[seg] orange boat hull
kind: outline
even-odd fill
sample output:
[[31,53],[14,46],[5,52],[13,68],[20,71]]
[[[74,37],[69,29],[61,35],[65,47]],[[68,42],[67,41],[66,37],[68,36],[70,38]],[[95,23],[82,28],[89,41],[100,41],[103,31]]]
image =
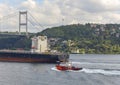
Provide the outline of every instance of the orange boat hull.
[[56,65],[56,69],[58,70],[65,71],[69,70],[73,70],[77,71],[78,70],[82,70],[82,68],[71,66],[73,67],[62,66],[60,65]]
[[64,66],[56,65],[56,68],[59,70],[63,71],[68,70],[68,67]]

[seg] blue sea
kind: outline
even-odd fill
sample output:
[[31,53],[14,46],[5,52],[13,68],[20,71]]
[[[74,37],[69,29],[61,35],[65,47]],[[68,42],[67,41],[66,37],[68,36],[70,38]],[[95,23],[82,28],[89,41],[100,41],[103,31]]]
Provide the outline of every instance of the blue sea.
[[70,61],[72,61],[72,65],[73,64],[79,67],[82,67],[83,69],[79,71],[59,71],[56,69],[55,68],[55,64],[47,64],[29,63],[24,63],[6,62],[0,62],[0,85],[120,85],[120,55],[113,55],[95,54],[71,54],[70,57]]

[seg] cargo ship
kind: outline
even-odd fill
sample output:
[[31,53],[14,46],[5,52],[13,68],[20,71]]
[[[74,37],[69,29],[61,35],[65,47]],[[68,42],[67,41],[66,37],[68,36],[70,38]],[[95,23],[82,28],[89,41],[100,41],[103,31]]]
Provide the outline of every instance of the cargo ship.
[[68,60],[69,56],[66,54],[60,54],[56,53],[58,54],[46,53],[47,54],[43,53],[39,53],[25,52],[26,51],[22,52],[12,51],[8,50],[10,51],[4,50],[6,51],[1,50],[0,53],[0,61],[15,62],[23,62],[38,63],[56,63],[57,61],[66,62]]
[[45,36],[39,36],[37,37],[33,37],[32,40],[32,46],[31,51],[17,50],[0,50],[0,61],[13,62],[20,62],[35,63],[57,63],[57,61],[63,62],[67,62],[69,59],[69,55],[65,53],[51,52],[50,51],[49,47],[48,49],[48,44],[47,37]]

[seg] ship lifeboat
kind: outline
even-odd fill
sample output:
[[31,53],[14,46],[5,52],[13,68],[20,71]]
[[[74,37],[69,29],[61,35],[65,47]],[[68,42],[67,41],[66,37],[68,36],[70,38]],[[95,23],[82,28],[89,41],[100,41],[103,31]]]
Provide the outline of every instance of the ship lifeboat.
[[56,65],[56,69],[62,71],[67,71],[71,70],[75,71],[82,70],[82,68],[74,66],[72,66],[72,63],[67,63],[65,64],[58,64]]

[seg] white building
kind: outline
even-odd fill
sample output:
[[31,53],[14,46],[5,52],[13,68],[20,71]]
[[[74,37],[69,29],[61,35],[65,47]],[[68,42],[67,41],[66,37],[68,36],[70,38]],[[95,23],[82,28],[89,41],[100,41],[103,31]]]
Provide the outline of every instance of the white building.
[[32,40],[32,50],[30,51],[35,52],[43,53],[48,51],[48,43],[47,36],[39,36],[37,37],[33,37]]

